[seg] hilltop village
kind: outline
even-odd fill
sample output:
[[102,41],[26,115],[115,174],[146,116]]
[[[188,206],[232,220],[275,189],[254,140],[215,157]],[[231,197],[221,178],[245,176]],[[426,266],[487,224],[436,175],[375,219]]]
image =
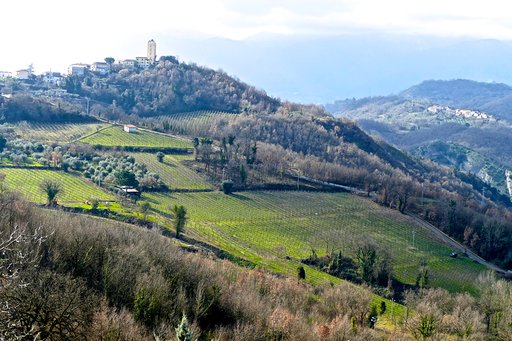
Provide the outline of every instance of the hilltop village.
[[58,72],[47,71],[35,76],[33,64],[27,68],[18,70],[14,72],[8,71],[0,71],[0,79],[5,79],[12,78],[20,80],[28,80],[41,81],[48,84],[59,86],[63,83],[65,76],[82,76],[87,72],[91,72],[97,75],[106,75],[113,69],[118,69],[124,67],[145,69],[155,64],[157,59],[157,46],[155,41],[152,39],[147,42],[147,55],[144,57],[136,57],[133,59],[128,59],[116,60],[112,57],[107,57],[102,61],[94,62],[90,64],[84,63],[74,63],[68,66],[66,75]]

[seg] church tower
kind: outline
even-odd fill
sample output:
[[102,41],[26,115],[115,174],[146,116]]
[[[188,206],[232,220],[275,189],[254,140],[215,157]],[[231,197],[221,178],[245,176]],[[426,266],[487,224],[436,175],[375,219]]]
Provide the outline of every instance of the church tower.
[[148,40],[147,53],[147,57],[150,63],[153,64],[155,63],[156,59],[156,44],[154,40],[152,38],[149,42]]

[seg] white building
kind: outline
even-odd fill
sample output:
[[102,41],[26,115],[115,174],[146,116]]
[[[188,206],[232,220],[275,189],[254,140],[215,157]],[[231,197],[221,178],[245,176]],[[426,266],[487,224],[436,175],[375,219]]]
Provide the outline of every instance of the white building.
[[59,72],[55,72],[47,71],[49,72],[45,72],[41,75],[43,82],[59,86],[62,82],[64,78]]
[[107,74],[110,70],[110,66],[108,63],[104,62],[96,62],[91,65],[90,69],[93,73],[94,72],[104,75]]
[[16,70],[16,78],[20,79],[21,80],[27,80],[31,76],[31,72],[28,70],[26,69]]
[[151,61],[146,57],[136,57],[136,65],[141,68],[147,68],[151,65],[152,65]]
[[126,67],[135,67],[137,65],[137,61],[133,59],[126,59],[121,61],[120,60],[120,65],[121,64]]
[[88,68],[89,70],[89,65],[80,63],[75,63],[77,64],[71,64],[68,68],[68,75],[70,75],[83,76]]
[[124,125],[124,131],[130,133],[136,133],[137,131],[137,127],[133,125],[129,124],[128,125]]
[[11,78],[12,76],[12,72],[8,71],[0,71],[0,78]]

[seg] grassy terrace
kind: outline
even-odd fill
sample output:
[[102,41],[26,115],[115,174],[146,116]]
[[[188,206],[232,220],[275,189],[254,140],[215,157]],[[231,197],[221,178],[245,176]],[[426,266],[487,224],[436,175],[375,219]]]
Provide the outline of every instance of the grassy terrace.
[[[390,253],[397,278],[408,284],[414,284],[421,260],[426,259],[430,268],[430,281],[432,286],[443,287],[451,291],[473,291],[473,282],[484,267],[463,256],[455,259],[449,257],[451,249],[439,241],[428,231],[416,225],[406,217],[361,198],[346,194],[334,193],[282,192],[265,191],[261,192],[243,192],[228,196],[218,192],[202,193],[147,193],[143,196],[156,210],[167,211],[174,204],[184,205],[188,209],[190,220],[187,233],[192,236],[274,271],[295,275],[299,260],[308,256],[313,248],[320,256],[330,250],[341,250],[344,254],[353,255],[358,241],[369,237]],[[315,282],[333,278],[313,269],[307,269],[310,281]]]
[[23,139],[39,141],[40,142],[57,142],[61,143],[70,142],[81,137],[91,134],[98,130],[108,127],[109,124],[100,123],[78,124],[79,123],[60,124],[30,123],[25,122],[18,124],[14,127],[17,134],[20,135]]
[[200,175],[196,172],[182,164],[179,160],[184,158],[182,155],[178,155],[178,160],[172,155],[166,155],[162,163],[158,161],[155,154],[145,153],[129,153],[135,158],[137,162],[146,164],[148,171],[159,174],[161,178],[168,187],[172,189],[181,189],[204,190],[212,189],[214,187],[209,183]]
[[144,130],[140,130],[135,133],[128,133],[124,131],[122,126],[113,126],[109,128],[104,129],[82,139],[79,141],[81,142],[94,145],[100,145],[110,147],[118,146],[135,147],[162,148],[192,148],[192,144],[189,140],[164,135]]
[[42,181],[46,179],[52,179],[62,183],[64,190],[63,195],[59,198],[59,203],[67,205],[75,205],[80,204],[91,198],[96,198],[100,200],[115,200],[114,196],[106,193],[93,184],[71,174],[58,171],[46,170],[37,170],[23,169],[5,168],[0,170],[2,173],[6,174],[5,183],[9,189],[19,191],[26,199],[40,203],[46,202],[45,194],[40,190],[39,186]]

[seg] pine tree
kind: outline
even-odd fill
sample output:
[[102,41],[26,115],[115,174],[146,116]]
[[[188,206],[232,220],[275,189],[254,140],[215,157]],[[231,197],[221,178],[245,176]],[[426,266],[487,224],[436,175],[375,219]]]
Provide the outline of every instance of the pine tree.
[[298,269],[298,273],[297,273],[299,281],[300,280],[305,280],[306,276],[305,270],[303,266],[299,266]]
[[188,319],[187,319],[185,314],[184,313],[181,322],[175,330],[176,332],[176,337],[178,341],[192,341],[192,337],[189,326]]
[[180,206],[176,205],[172,208],[172,212],[174,217],[174,225],[176,232],[176,238],[180,238],[180,236],[184,229],[187,221],[187,211],[185,207],[181,205]]

